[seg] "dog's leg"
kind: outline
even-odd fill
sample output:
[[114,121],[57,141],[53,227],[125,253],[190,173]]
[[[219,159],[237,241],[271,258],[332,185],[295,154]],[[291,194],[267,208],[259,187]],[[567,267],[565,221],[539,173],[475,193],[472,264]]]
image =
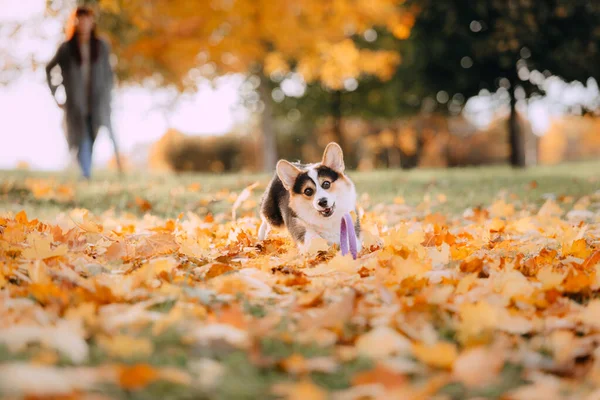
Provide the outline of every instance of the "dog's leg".
[[286,226],[293,240],[300,251],[301,254],[305,254],[310,247],[310,243],[314,237],[313,233],[309,228],[308,230],[306,226],[300,219],[293,217],[289,217],[286,222]]
[[271,227],[269,223],[264,219],[263,219],[259,229],[258,236],[258,240],[262,241],[266,239],[271,229]]
[[309,251],[313,240],[319,237],[319,235],[315,232],[309,229],[307,229],[301,242],[298,242],[298,246],[301,253],[302,254],[307,254]]

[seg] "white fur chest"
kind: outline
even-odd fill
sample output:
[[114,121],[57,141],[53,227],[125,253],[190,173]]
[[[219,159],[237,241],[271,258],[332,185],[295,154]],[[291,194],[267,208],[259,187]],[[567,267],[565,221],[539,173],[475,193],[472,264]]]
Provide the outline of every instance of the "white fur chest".
[[307,230],[311,231],[317,236],[319,236],[324,239],[330,244],[339,244],[340,240],[341,216],[334,215],[326,224],[319,225],[315,224],[307,224]]

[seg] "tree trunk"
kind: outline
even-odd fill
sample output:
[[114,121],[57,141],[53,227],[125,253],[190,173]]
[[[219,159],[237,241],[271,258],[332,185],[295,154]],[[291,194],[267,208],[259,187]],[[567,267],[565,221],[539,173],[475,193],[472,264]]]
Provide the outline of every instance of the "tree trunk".
[[514,83],[510,90],[510,115],[508,121],[508,126],[510,150],[510,162],[513,167],[522,168],[526,167],[525,139],[522,131],[520,127],[516,107],[515,88]]
[[392,146],[392,147],[387,148],[387,158],[388,168],[395,169],[397,169],[401,167],[401,159],[402,159],[400,150],[396,147]]
[[356,159],[354,149],[348,148],[343,134],[342,123],[342,92],[339,90],[332,92],[331,114],[333,119],[333,127],[334,139],[341,147],[344,153],[345,162],[347,167],[354,167],[356,164]]
[[333,120],[333,130],[335,137],[336,142],[345,150],[343,140],[341,122],[342,124],[342,112],[341,108],[342,104],[342,95],[341,91],[337,90],[332,93],[332,109],[331,109]]
[[260,80],[259,91],[260,98],[264,105],[264,108],[261,117],[261,126],[263,141],[262,140],[263,150],[263,170],[266,172],[270,172],[274,170],[278,159],[276,133],[275,134],[273,111],[271,94],[267,82],[267,77],[263,75]]

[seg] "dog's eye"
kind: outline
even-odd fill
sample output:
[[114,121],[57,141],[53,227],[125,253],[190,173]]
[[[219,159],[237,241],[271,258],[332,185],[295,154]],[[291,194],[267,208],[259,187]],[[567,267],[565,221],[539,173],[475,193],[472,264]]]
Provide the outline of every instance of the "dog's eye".
[[322,186],[323,189],[329,189],[331,185],[332,184],[328,181],[324,181],[321,186]]
[[304,190],[304,194],[309,197],[313,195],[314,191],[312,188],[307,188]]

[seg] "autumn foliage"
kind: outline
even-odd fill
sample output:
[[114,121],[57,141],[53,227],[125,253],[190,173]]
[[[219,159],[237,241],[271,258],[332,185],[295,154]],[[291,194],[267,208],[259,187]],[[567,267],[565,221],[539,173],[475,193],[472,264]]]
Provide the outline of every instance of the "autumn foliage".
[[[137,214],[93,213],[75,208],[40,221],[21,212],[0,217],[0,390],[9,396],[88,398],[94,393],[124,399],[133,393],[143,398],[160,398],[163,389],[173,398],[267,398],[310,399],[341,398],[409,399],[490,397],[513,399],[547,398],[592,399],[600,377],[597,349],[600,315],[600,261],[599,194],[549,199],[540,207],[503,197],[487,206],[470,208],[455,216],[428,212],[428,207],[406,205],[399,201],[359,210],[364,231],[364,249],[357,260],[341,256],[337,248],[316,240],[307,256],[300,255],[285,232],[275,232],[266,242],[257,241],[254,192],[264,187],[260,181],[229,197],[231,209],[223,213],[200,215],[190,211],[170,220],[153,214],[153,204],[136,197]],[[30,181],[27,186],[41,198],[69,199],[68,186]]]
[[353,35],[363,33],[368,29],[379,27],[389,30],[397,38],[406,39],[414,22],[414,10],[403,7],[404,0],[344,0],[329,2],[317,0],[271,1],[265,0],[205,1],[197,2],[162,0],[150,2],[134,1],[100,0],[100,7],[112,25],[106,30],[113,33],[121,70],[137,81],[147,77],[161,76],[161,84],[175,84],[181,87],[191,87],[199,76],[221,75],[229,72],[244,73],[284,74],[291,70],[298,71],[307,82],[319,80],[331,88],[341,88],[345,79],[358,77],[362,74],[374,75],[389,80],[401,58],[396,51],[383,49],[373,50],[361,49],[351,40]]

